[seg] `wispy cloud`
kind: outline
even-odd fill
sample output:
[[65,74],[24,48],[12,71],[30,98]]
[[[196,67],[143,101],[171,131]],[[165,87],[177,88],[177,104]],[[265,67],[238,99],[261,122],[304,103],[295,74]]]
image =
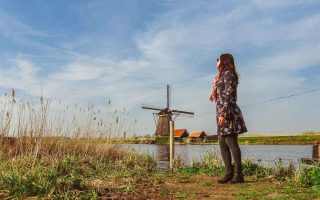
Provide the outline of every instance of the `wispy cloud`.
[[47,36],[47,34],[41,31],[34,30],[34,29],[26,24],[15,18],[15,17],[1,9],[0,10],[0,34],[6,36],[6,37],[15,38],[23,36],[39,36],[44,37],[42,36]]
[[25,59],[18,56],[13,60],[11,62],[11,67],[3,69],[3,67],[0,71],[0,78],[1,80],[0,85],[5,88],[15,88],[25,92],[31,95],[35,95],[39,94],[36,89],[40,88],[41,83],[38,78],[38,73],[40,69],[36,67],[33,63],[28,60]]

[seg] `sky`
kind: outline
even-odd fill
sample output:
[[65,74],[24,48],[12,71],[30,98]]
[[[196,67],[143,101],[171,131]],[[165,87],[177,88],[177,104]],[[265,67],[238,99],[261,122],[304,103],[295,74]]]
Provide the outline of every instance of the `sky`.
[[176,117],[175,128],[186,128],[189,132],[203,130],[209,134],[216,133],[215,105],[208,100],[213,78],[217,72],[215,65],[216,58],[222,53],[228,52],[233,54],[240,76],[240,83],[238,89],[238,101],[250,133],[295,133],[312,130],[320,131],[319,123],[320,91],[314,92],[266,103],[254,104],[257,102],[312,90],[320,89],[320,2],[316,0],[268,0],[225,1],[219,0],[202,0],[198,1],[116,0],[30,0],[26,1],[10,0],[0,0],[0,95],[14,87],[18,97],[36,97],[42,95],[54,101],[62,101],[67,104],[86,104],[91,103],[98,107],[104,108],[111,102],[112,109],[126,109],[128,120],[134,120],[133,131],[136,135],[151,135],[156,131],[152,111],[140,109],[143,103],[162,107],[166,107],[166,84],[171,84],[171,108],[195,112],[194,118]]

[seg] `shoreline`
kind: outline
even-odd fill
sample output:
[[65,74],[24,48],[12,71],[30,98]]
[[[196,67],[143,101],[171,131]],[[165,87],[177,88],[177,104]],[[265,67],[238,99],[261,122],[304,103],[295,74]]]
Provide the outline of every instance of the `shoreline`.
[[[271,135],[267,136],[268,135],[260,136],[241,136],[237,139],[240,145],[315,145],[320,143],[320,134],[300,134],[298,135],[279,135],[275,136]],[[157,138],[128,138],[124,139],[122,138],[110,139],[108,142],[112,144],[154,144],[158,145],[165,144],[169,144],[169,137],[159,137]],[[184,142],[178,143],[175,144],[182,145],[207,145],[218,144],[217,140],[212,142],[196,142],[188,143]],[[104,139],[97,139],[97,142],[104,142]]]

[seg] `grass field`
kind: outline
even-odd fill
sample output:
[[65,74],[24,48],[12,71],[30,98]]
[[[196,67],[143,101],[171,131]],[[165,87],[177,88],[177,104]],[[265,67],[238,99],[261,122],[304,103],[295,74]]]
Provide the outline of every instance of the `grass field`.
[[273,145],[278,144],[287,145],[289,144],[296,145],[315,144],[320,141],[320,134],[307,134],[301,133],[303,134],[289,136],[291,135],[282,136],[278,135],[279,136],[271,136],[273,135],[267,136],[249,136],[239,137],[239,140],[238,138],[240,144],[258,144]]

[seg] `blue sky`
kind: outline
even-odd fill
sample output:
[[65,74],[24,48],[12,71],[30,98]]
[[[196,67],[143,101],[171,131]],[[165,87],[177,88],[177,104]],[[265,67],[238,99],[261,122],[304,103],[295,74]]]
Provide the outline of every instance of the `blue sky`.
[[318,112],[320,92],[308,94],[284,100],[250,106],[245,105],[260,101],[310,90],[320,88],[320,11],[320,2],[315,0],[303,1],[276,0],[264,1],[260,0],[242,1],[149,1],[145,0],[129,1],[109,1],[59,0],[55,1],[37,0],[22,1],[12,0],[8,1],[2,0],[0,6],[0,89],[2,93],[13,87],[18,91],[18,96],[39,96],[42,90],[45,96],[55,101],[61,100],[67,104],[85,104],[89,102],[101,107],[106,106],[106,99],[111,99],[114,110],[125,107],[131,114],[127,117],[137,121],[134,130],[137,134],[152,134],[155,128],[151,111],[141,110],[141,103],[147,103],[160,106],[165,106],[165,86],[168,82],[172,87],[172,106],[178,109],[194,111],[196,115],[191,119],[181,119],[176,121],[176,128],[186,128],[190,131],[203,130],[209,133],[215,133],[215,105],[208,101],[212,78],[216,72],[215,61],[219,54],[230,51],[234,56],[241,76],[238,92],[238,103],[243,111],[250,133],[265,133],[276,132],[294,133],[309,130],[319,130],[319,116]]

